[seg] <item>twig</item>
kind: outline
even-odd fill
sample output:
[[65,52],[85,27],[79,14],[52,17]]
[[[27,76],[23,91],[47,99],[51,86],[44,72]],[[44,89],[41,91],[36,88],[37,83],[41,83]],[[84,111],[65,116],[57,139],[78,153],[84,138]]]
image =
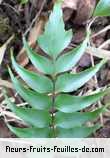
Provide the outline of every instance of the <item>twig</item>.
[[95,21],[97,17],[95,17],[91,19],[87,25],[87,31],[90,31],[92,25]]
[[4,80],[0,79],[0,86],[2,87],[6,87],[12,89],[13,89],[13,86],[11,82]]
[[104,59],[110,60],[110,51],[102,49],[97,48],[90,46],[88,46],[86,50],[86,53],[91,54],[91,52],[93,56]]
[[93,38],[109,30],[110,30],[110,25],[107,26],[103,29],[91,36],[93,37],[90,38]]
[[[94,77],[95,86],[98,90],[99,89],[98,80],[96,74]],[[92,67],[96,66],[95,65],[93,55],[91,50],[90,53]],[[90,23],[87,28],[88,29],[90,30],[92,24],[95,20],[97,18],[94,18]],[[100,119],[101,125],[105,124],[103,122],[103,116],[104,115],[100,114]],[[101,101],[98,101],[98,105],[100,109],[102,106]],[[89,40],[88,44],[90,47],[91,44]]]
[[[98,80],[96,75],[95,74],[94,79],[96,88],[99,89]],[[95,66],[94,59],[92,53],[90,54],[91,58],[91,62],[93,67]],[[103,115],[101,113],[100,116],[100,121],[102,126],[104,123],[103,119]],[[101,101],[98,101],[98,107],[101,108],[102,108],[102,106]]]
[[29,9],[29,5],[27,5],[29,4],[25,5],[25,10],[24,8],[25,15],[26,27],[27,29],[29,27],[30,21],[30,16]]
[[5,45],[7,45],[14,39],[15,35],[13,34],[5,43]]
[[26,101],[25,103],[17,104],[18,107],[22,107],[28,105],[28,103]]
[[106,45],[110,44],[110,39],[107,40],[98,47],[100,49],[104,48]]
[[24,36],[26,36],[30,31],[36,21],[40,15],[46,2],[46,0],[43,0],[41,7],[39,11],[36,15],[34,19],[32,21],[29,27],[25,32],[23,35]]
[[21,119],[14,114],[14,113],[7,111],[0,110],[1,116],[6,116],[16,119],[14,120],[18,119],[16,120],[23,120]]
[[[90,30],[92,25],[96,18],[94,18],[94,20],[93,18],[87,26],[87,31],[89,31]],[[96,89],[99,89],[98,80],[96,75],[95,74],[94,79]],[[92,67],[96,66],[95,65],[93,55],[91,50],[90,53]],[[103,124],[103,116],[104,115],[100,114],[100,120],[102,126]],[[98,101],[98,105],[100,109],[102,106],[101,101]],[[88,47],[92,46],[91,45],[90,40],[88,43],[89,46]]]

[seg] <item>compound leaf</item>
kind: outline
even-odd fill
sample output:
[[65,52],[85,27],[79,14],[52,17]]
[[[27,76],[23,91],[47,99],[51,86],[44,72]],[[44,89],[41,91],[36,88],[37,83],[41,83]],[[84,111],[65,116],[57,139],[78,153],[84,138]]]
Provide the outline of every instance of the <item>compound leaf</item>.
[[50,16],[48,23],[46,25],[44,34],[42,35],[38,38],[38,42],[39,46],[43,49],[43,51],[52,57],[55,58],[68,46],[72,38],[72,33],[71,29],[70,31],[65,31],[64,25],[62,12],[61,5],[62,3],[61,2],[57,2],[54,7],[53,11]]
[[[81,112],[81,110],[89,106],[100,99],[102,97],[110,90],[108,89],[101,92],[95,92],[94,94],[87,96],[73,96],[60,93],[62,92],[66,93],[74,91],[81,87],[93,77],[105,62],[103,59],[99,64],[84,71],[80,73],[69,73],[72,68],[79,60],[84,53],[86,49],[89,39],[90,32],[89,31],[89,26],[87,29],[87,34],[85,40],[76,48],[66,54],[62,54],[63,50],[68,46],[71,41],[72,37],[72,30],[66,31],[63,20],[62,5],[61,0],[57,0],[57,1],[46,25],[44,33],[37,40],[40,47],[45,53],[46,57],[35,53],[33,49],[29,45],[23,37],[24,46],[31,62],[42,74],[29,71],[24,68],[17,63],[11,54],[11,58],[13,66],[20,77],[25,81],[27,85],[23,85],[13,74],[9,67],[9,72],[13,83],[16,90],[29,105],[26,107],[19,107],[10,101],[5,92],[4,94],[7,104],[14,113],[26,123],[26,128],[18,128],[8,125],[9,129],[19,137],[30,138],[50,138],[54,137],[67,138],[78,138],[87,137],[101,127],[97,125],[90,127],[86,124],[89,121],[96,119],[101,113],[105,111],[106,107],[98,108],[97,110],[90,112]],[[110,9],[109,0],[99,0],[98,4],[94,13],[94,16],[103,16],[110,15]],[[53,120],[53,110],[56,112]],[[52,108],[55,104],[55,109]]]
[[75,74],[70,73],[66,73],[62,75],[58,76],[58,78],[56,82],[56,90],[57,94],[59,92],[71,92],[76,90],[82,86],[88,81],[98,72],[101,67],[105,62],[105,60],[102,60],[100,63],[95,66],[88,69],[82,72]]

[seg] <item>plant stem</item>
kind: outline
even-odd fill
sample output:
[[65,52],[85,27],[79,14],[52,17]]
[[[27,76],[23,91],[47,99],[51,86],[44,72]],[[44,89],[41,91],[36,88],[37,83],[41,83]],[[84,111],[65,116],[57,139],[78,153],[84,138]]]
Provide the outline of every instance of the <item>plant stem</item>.
[[55,99],[56,95],[55,94],[55,87],[56,77],[53,77],[52,82],[53,80],[53,86],[52,99],[52,108],[51,112],[52,116],[52,124],[53,134],[54,139],[56,136],[55,123]]

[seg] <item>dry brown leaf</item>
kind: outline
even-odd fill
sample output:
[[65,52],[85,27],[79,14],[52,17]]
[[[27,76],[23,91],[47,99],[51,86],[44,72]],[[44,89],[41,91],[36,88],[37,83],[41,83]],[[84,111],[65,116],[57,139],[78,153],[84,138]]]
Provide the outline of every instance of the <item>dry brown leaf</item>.
[[77,8],[77,6],[78,0],[64,0],[62,7],[63,8],[71,8],[72,10],[76,10]]
[[[71,22],[72,20],[74,24],[80,25],[85,24],[87,20],[91,17],[92,14],[94,9],[95,9],[96,4],[96,0],[64,0],[62,7],[64,11],[64,19],[65,21],[70,19],[71,17]],[[52,0],[54,1],[56,0]]]
[[39,23],[38,20],[35,24],[35,25],[30,32],[28,40],[30,44],[32,44],[36,42],[36,40],[40,34],[41,34],[44,27],[45,21],[44,17],[43,19],[39,20]]
[[83,68],[87,67],[91,65],[91,58],[89,54],[85,53],[81,58],[78,64],[79,66]]
[[29,65],[25,67],[30,71],[37,72],[35,73],[43,74],[32,65]]
[[11,138],[13,136],[11,132],[10,132],[3,119],[0,119],[0,138]]
[[73,12],[77,10],[77,6],[78,0],[64,0],[62,7],[63,9],[64,17],[64,21],[66,21],[70,19],[73,13]]
[[93,11],[96,5],[96,0],[78,0],[77,7],[77,11],[76,16],[73,20],[74,24],[79,24],[77,25],[85,24],[87,20],[91,17]]
[[[36,44],[36,41],[38,37],[42,32],[44,26],[45,20],[44,19],[40,19],[40,20],[36,22],[34,26],[30,32],[28,40],[29,41],[29,45],[33,48],[35,48]],[[17,57],[17,59],[18,63],[24,67],[25,66],[29,63],[29,60],[26,53],[24,48],[22,48]]]
[[25,67],[29,62],[29,60],[27,56],[24,48],[23,48],[17,56],[17,61],[21,66]]

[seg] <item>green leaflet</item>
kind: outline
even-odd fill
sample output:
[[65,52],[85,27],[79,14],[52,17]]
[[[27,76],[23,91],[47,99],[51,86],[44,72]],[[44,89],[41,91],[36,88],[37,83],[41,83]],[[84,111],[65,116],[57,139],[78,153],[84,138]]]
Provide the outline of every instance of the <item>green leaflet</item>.
[[8,128],[15,134],[17,134],[15,135],[21,138],[46,138],[50,137],[49,134],[50,136],[50,132],[48,128],[33,128],[35,127],[27,128],[17,128],[10,125],[8,125]]
[[99,0],[99,1],[94,12],[93,16],[110,16],[110,0]]
[[45,76],[31,72],[25,69],[21,66],[17,64],[13,56],[11,56],[13,67],[14,67],[16,71],[25,82],[34,90],[40,93],[46,93],[50,92],[48,93],[52,92],[53,86],[51,80]]
[[58,128],[58,138],[86,138],[87,137],[100,128],[100,125],[96,125],[92,127],[83,127],[85,126],[72,128],[70,129]]
[[64,26],[62,11],[61,6],[61,2],[57,2],[54,7],[53,11],[50,16],[49,19],[49,20],[45,27],[45,31],[43,35],[42,35],[38,38],[38,42],[39,46],[43,49],[43,51],[55,59],[69,44],[72,38],[72,33],[71,29],[70,31],[65,31]]
[[97,101],[102,97],[108,93],[108,91],[110,91],[108,88],[107,90],[100,92],[96,93],[98,92],[94,92],[94,94],[86,96],[73,96],[65,94],[60,94],[62,95],[57,96],[55,103],[57,109],[62,112],[69,113],[75,112],[83,109],[89,106]]
[[14,106],[12,111],[19,117],[26,122],[31,125],[35,127],[40,128],[49,127],[50,121],[51,121],[51,117],[49,113],[50,112],[41,111],[30,108],[31,109],[27,108],[21,108]]
[[59,57],[56,62],[56,72],[59,73],[64,72],[70,70],[74,65],[75,67],[75,65],[79,60],[83,54],[84,54],[87,47],[87,44],[89,40],[89,34],[90,34],[88,31],[87,36],[81,45],[80,45],[71,51]]
[[38,54],[34,52],[30,46],[28,44],[25,39],[24,37],[23,40],[24,46],[28,55],[28,56],[30,59],[33,65],[41,72],[45,74],[53,74],[54,72],[54,65],[52,64],[52,60],[49,60],[49,59]]
[[101,108],[92,112],[83,112],[85,113],[79,112],[70,113],[68,114],[69,113],[64,113],[60,112],[56,113],[56,119],[55,123],[56,121],[56,125],[57,127],[66,128],[71,128],[79,126],[81,127],[81,125],[82,125],[88,121],[90,121],[95,120],[98,116],[99,118],[100,113],[104,112],[105,110],[105,108]]
[[62,75],[58,76],[58,78],[56,82],[56,92],[71,92],[76,90],[82,86],[94,76],[99,70],[105,62],[105,60],[102,60],[100,63],[95,66],[88,69],[80,73],[74,74],[66,73]]
[[10,108],[16,115],[29,124],[35,127],[40,128],[49,127],[50,122],[51,118],[50,114],[48,113],[50,112],[37,110],[30,108],[18,107],[8,99],[8,98],[5,94],[5,97],[7,101],[7,103]]
[[15,78],[10,68],[9,71],[11,78],[12,81],[16,90],[23,99],[27,102],[34,108],[40,110],[45,110],[43,109],[48,110],[49,110],[52,104],[52,102],[51,98],[44,94],[41,94],[31,90],[29,88],[25,88],[19,80],[16,79],[18,78]]

